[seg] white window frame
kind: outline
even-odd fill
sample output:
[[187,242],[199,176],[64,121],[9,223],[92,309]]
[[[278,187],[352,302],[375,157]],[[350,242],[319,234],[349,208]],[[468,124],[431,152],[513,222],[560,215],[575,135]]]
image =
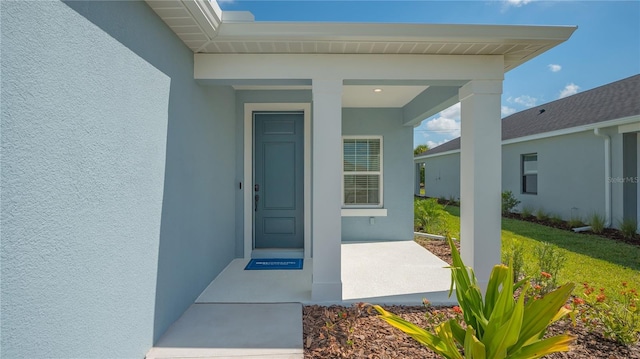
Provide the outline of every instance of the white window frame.
[[[342,136],[341,144],[342,148],[341,150],[342,156],[341,164],[342,168],[341,175],[341,193],[342,209],[378,209],[383,208],[384,202],[384,195],[383,191],[384,187],[384,155],[383,136],[377,135],[352,135],[350,136]],[[344,172],[344,160],[345,156],[344,151],[344,141],[353,139],[358,140],[367,140],[376,139],[380,141],[380,170],[375,172],[371,171],[362,171]],[[379,204],[373,204],[369,205],[363,204],[345,204],[345,197],[344,189],[345,179],[345,175],[379,175]],[[361,214],[349,214],[343,211],[343,216],[356,215],[363,215]],[[386,210],[384,214],[381,213],[377,215],[386,215]]]
[[[538,193],[537,185],[538,181],[538,152],[534,153],[521,154],[521,194],[537,195]],[[536,175],[536,192],[525,192],[525,177],[529,175]],[[531,171],[526,171],[525,168],[526,158],[532,156],[536,156],[536,167],[535,171],[529,170]]]

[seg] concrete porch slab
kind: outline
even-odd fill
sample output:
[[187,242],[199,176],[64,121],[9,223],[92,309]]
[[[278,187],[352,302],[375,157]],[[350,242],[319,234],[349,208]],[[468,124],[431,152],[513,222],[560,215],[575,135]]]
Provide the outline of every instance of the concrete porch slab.
[[343,303],[365,302],[379,304],[420,305],[424,297],[434,305],[452,305],[457,304],[454,292],[449,299],[448,294],[450,286],[451,276],[448,264],[437,257],[414,241],[389,241],[385,242],[358,242],[342,244],[342,263]]
[[291,302],[308,303],[311,299],[312,259],[304,259],[303,270],[243,270],[250,259],[234,259],[210,284],[196,300],[196,303],[268,303]]
[[305,258],[303,270],[270,270],[244,271],[248,259],[235,259],[225,269],[203,292],[197,299],[195,303],[263,303],[296,302],[307,304],[348,304],[358,302],[366,302],[374,304],[389,304],[420,305],[424,297],[436,305],[451,305],[456,304],[455,294],[449,299],[450,273],[446,263],[413,241],[387,241],[385,242],[355,242],[342,244],[341,274],[343,286],[343,299],[329,303],[314,303],[311,299],[311,287],[313,267],[313,260]]
[[151,350],[146,354],[146,359],[191,358],[255,358],[294,359],[303,358],[302,305],[293,303],[273,303],[271,304],[194,304],[174,323],[170,327]]

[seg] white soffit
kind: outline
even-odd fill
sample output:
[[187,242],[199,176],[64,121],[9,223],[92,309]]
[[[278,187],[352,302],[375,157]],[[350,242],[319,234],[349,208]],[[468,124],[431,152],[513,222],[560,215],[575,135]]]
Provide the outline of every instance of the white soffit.
[[504,55],[505,72],[567,40],[575,30],[576,26],[530,26],[474,25],[414,24],[279,22],[254,22],[248,21],[220,22],[223,17],[216,2],[207,0],[145,0],[193,52],[229,54],[241,53],[254,54],[419,54],[432,55]]

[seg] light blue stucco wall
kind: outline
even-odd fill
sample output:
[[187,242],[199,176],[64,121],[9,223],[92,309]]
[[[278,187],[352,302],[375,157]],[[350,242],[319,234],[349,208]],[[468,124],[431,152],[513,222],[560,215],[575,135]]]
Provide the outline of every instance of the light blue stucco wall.
[[2,45],[1,194],[1,358],[64,357],[106,357],[141,358],[157,339],[234,256],[234,195],[229,189],[234,188],[234,91],[230,88],[204,88],[193,81],[193,55],[144,2],[1,2]]
[[342,135],[383,135],[383,156],[384,200],[383,204],[387,211],[387,217],[375,217],[375,224],[370,224],[369,217],[342,217],[342,241],[349,241],[406,240],[413,239],[413,191],[414,169],[412,158],[412,127],[402,125],[402,109],[391,108],[387,109],[359,108],[344,108],[342,114]]

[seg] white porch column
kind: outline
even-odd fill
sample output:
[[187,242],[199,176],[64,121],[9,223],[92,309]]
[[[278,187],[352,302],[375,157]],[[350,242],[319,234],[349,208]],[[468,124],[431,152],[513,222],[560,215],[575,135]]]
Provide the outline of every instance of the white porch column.
[[312,232],[313,264],[312,301],[342,301],[341,265],[341,199],[342,145],[341,141],[342,127],[342,79],[312,79],[313,102],[312,149]]
[[461,103],[461,177],[460,185],[461,195],[461,254],[465,264],[473,268],[481,288],[484,293],[493,266],[501,261],[501,128],[501,104],[502,80],[488,81],[479,81],[475,80],[468,83],[460,89],[459,96]]

